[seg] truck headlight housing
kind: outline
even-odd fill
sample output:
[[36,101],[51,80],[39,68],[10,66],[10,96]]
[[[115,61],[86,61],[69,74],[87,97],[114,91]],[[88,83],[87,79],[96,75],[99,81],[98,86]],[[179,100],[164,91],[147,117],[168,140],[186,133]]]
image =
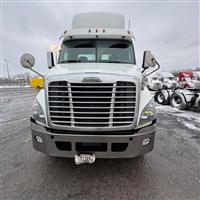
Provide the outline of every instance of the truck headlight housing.
[[156,118],[156,112],[155,105],[153,100],[151,100],[146,106],[143,110],[141,114],[139,123],[138,128],[144,127],[148,125]]
[[46,122],[44,112],[41,105],[40,104],[37,99],[35,99],[33,104],[33,108],[32,115],[33,119],[34,119],[39,122],[46,124]]

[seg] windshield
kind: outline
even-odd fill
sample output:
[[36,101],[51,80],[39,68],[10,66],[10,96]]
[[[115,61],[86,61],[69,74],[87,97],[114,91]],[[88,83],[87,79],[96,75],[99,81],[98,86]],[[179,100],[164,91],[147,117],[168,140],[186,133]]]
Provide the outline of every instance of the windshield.
[[185,77],[186,82],[187,81],[191,81],[192,80],[191,77]]
[[195,77],[196,80],[200,81],[200,77]]
[[158,80],[158,77],[152,77],[152,80],[156,80],[154,81]]
[[91,39],[89,40],[84,39],[80,40],[73,40],[65,41],[62,46],[60,55],[59,59],[59,63],[81,62],[86,63],[90,62],[111,63],[122,63],[135,64],[135,58],[133,46],[131,42],[125,40],[109,39]]
[[174,77],[169,77],[169,80],[175,80]]

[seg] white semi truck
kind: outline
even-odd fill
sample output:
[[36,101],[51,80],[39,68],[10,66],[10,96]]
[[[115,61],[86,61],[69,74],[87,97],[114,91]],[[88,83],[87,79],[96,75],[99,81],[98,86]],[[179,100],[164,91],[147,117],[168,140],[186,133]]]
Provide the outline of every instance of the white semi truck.
[[[134,44],[134,38],[131,31],[125,29],[125,18],[119,14],[111,13],[82,13],[74,16],[71,30],[66,30],[61,37],[62,41],[59,58],[56,64],[52,52],[47,52],[48,64],[49,69],[44,78],[44,89],[41,89],[34,102],[33,111],[31,122],[33,147],[37,150],[51,156],[68,157],[74,157],[76,164],[85,163],[93,163],[96,158],[130,158],[145,154],[153,149],[156,126],[156,116],[154,104],[150,93],[143,83],[144,76],[140,69],[136,64]],[[159,65],[150,51],[145,51],[143,59],[143,72],[150,67],[160,66]],[[21,58],[21,63],[23,67],[33,70],[35,60],[33,56],[29,54],[24,54]]]
[[176,81],[174,75],[170,72],[160,72],[159,75],[159,77],[163,85],[163,88],[166,89],[177,89],[179,86],[178,82]]
[[153,91],[157,90],[161,90],[163,87],[163,85],[159,78],[158,74],[154,74],[154,73],[150,75],[145,78],[144,81],[147,86],[148,89],[151,90],[155,90]]

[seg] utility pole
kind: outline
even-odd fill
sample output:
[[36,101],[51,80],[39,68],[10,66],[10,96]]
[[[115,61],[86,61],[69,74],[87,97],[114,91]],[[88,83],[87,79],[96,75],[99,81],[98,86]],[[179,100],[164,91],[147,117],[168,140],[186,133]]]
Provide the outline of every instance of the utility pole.
[[7,74],[9,82],[10,84],[11,82],[11,81],[10,77],[8,64],[9,60],[5,59],[4,58],[4,62],[6,62],[7,68]]

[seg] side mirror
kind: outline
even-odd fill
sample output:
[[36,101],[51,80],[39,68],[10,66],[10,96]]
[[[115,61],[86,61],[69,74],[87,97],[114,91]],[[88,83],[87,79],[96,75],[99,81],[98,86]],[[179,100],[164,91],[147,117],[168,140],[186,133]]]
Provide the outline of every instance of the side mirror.
[[53,52],[47,52],[47,61],[48,67],[49,69],[53,67],[54,67],[54,61]]
[[20,62],[22,66],[23,67],[27,69],[29,69],[40,76],[44,79],[44,76],[38,72],[33,69],[31,68],[33,68],[35,64],[35,60],[34,56],[30,55],[32,54],[26,53],[22,55],[20,59]]
[[30,55],[32,54],[26,53],[22,55],[20,59],[20,64],[21,62],[22,67],[32,69],[35,64],[35,60],[34,56]]
[[160,69],[160,65],[159,64],[156,60],[152,53],[150,51],[146,50],[147,51],[144,51],[143,57],[143,61],[142,68],[143,68],[142,72],[143,74],[146,70],[147,69],[150,67],[152,67],[152,68],[156,66],[157,65],[158,67],[152,71],[144,75],[142,81],[143,82],[145,77],[149,76],[151,74]]
[[150,67],[155,67],[156,65],[155,58],[152,53],[148,50],[146,50],[145,52],[144,50],[143,58],[143,62],[142,66],[145,70],[146,69]]

